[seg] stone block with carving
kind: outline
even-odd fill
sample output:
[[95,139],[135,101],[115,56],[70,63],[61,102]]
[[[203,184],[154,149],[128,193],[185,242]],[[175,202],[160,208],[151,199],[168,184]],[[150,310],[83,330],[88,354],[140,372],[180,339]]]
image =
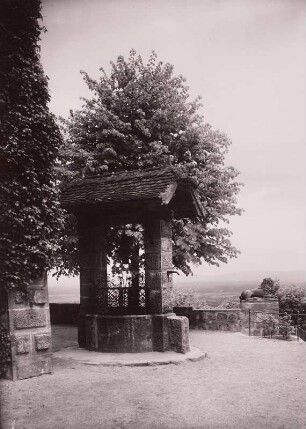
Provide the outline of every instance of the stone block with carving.
[[26,301],[27,297],[25,292],[21,291],[20,292],[19,290],[14,292],[14,302],[17,304],[22,304]]
[[31,303],[38,304],[44,304],[48,302],[48,294],[47,289],[43,289],[39,290],[29,290],[28,293],[29,300]]
[[14,323],[15,329],[22,329],[38,327],[46,326],[46,315],[45,310],[27,309],[25,310],[15,310],[14,313]]
[[25,354],[30,352],[30,337],[29,335],[25,335],[23,336],[16,336],[15,338],[16,350],[16,354]]
[[51,335],[47,333],[45,334],[39,334],[35,335],[35,347],[37,351],[50,349],[49,348],[51,347]]

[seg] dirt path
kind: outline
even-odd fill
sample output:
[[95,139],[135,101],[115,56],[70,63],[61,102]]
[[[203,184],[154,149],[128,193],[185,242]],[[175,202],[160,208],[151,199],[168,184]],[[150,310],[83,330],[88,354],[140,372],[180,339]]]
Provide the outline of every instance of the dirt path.
[[69,361],[55,359],[54,374],[15,382],[1,381],[3,408],[3,429],[89,429],[93,428],[110,429],[187,429],[208,428],[269,429],[278,428],[303,429],[305,425],[305,392],[306,382],[305,359],[306,343],[289,342],[278,340],[247,337],[239,333],[199,331],[191,331],[191,344],[208,352],[208,358],[198,362],[154,367],[117,367],[113,368],[88,366]]

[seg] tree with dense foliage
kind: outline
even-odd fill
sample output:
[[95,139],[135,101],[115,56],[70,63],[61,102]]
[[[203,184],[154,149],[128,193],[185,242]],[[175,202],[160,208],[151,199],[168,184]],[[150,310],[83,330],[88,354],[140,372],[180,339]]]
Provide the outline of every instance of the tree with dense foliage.
[[306,305],[305,286],[301,285],[289,284],[291,285],[282,285],[278,290],[277,295],[279,300],[280,308],[281,313],[285,312],[292,313],[306,313]]
[[[61,163],[58,167],[59,176],[63,184],[74,178],[113,172],[153,168],[168,164],[179,167],[189,174],[197,183],[197,191],[206,213],[205,220],[190,220],[186,219],[173,221],[173,265],[187,274],[191,273],[191,264],[197,264],[203,261],[215,265],[237,256],[238,251],[230,242],[230,231],[222,225],[228,221],[228,217],[242,212],[236,206],[236,197],[241,185],[235,180],[238,173],[233,167],[226,167],[224,163],[230,142],[226,135],[213,129],[200,114],[200,98],[190,101],[185,79],[181,76],[174,76],[172,65],[158,61],[155,52],[151,55],[146,65],[133,49],[127,61],[120,55],[115,63],[111,63],[111,70],[109,76],[102,68],[100,80],[90,79],[87,73],[82,72],[85,82],[93,93],[93,98],[84,101],[83,107],[79,110],[70,112],[70,116],[64,125],[66,140],[61,153]],[[135,225],[124,228],[113,228],[109,236],[114,250],[110,253],[117,262],[119,244],[123,238],[128,239],[130,249],[139,238],[140,227]],[[68,256],[73,254],[72,249],[76,243],[72,233],[62,240],[64,262],[59,268],[59,272],[73,271],[75,259],[71,266]],[[73,220],[68,216],[67,221],[68,229],[73,232]]]
[[[291,325],[299,327],[299,334],[305,341],[306,337],[306,306],[305,285],[288,284],[290,285],[281,285],[277,292],[279,303],[281,318],[282,323],[287,322],[284,326]],[[287,331],[290,332],[287,328]]]
[[264,278],[259,288],[260,289],[261,289],[264,291],[265,295],[271,295],[275,296],[280,286],[279,280],[275,279],[274,281],[271,277],[267,278]]
[[39,43],[42,28],[40,24],[41,16],[41,0],[1,0],[0,12],[0,135],[1,139],[0,156],[1,171],[0,184],[0,287],[7,290],[19,287],[25,287],[31,279],[42,277],[43,272],[51,266],[54,252],[57,246],[58,234],[61,228],[62,219],[54,170],[54,165],[62,138],[54,117],[48,109],[49,95],[46,77],[41,66]]

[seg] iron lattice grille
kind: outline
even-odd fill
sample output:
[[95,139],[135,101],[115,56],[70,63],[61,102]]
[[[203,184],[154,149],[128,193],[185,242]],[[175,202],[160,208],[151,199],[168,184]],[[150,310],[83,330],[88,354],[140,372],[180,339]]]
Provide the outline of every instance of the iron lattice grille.
[[140,288],[139,289],[139,307],[142,308],[146,308],[146,291],[144,287]]
[[124,308],[128,307],[129,300],[128,297],[128,292],[130,288],[124,287],[110,287],[112,288],[107,288],[107,307],[110,308]]
[[113,287],[111,288],[107,288],[107,304],[108,308],[126,308],[131,306],[133,307],[146,308],[146,289],[143,287],[134,288],[136,287]]
[[108,277],[107,287],[101,285],[99,288],[99,305],[104,314],[112,314],[116,315],[125,314],[146,314],[147,308],[147,290],[145,287],[145,283],[144,274],[140,273],[138,280],[138,286],[132,285],[131,277],[125,278],[126,279],[120,278]]

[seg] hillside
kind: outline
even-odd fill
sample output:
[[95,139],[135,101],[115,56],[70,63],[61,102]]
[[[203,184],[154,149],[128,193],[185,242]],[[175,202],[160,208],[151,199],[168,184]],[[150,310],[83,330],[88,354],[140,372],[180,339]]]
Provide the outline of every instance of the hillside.
[[[238,273],[227,276],[219,276],[211,280],[195,277],[191,277],[187,278],[182,276],[176,276],[174,279],[174,285],[179,290],[186,291],[191,290],[200,295],[204,294],[212,298],[216,294],[220,300],[223,296],[239,296],[243,290],[257,288],[264,277],[280,278],[281,284],[288,284],[292,283],[304,285],[306,287],[304,272],[300,271],[293,272],[279,272],[279,274],[258,272],[246,273]],[[79,277],[69,278],[62,277],[58,282],[54,277],[49,277],[49,292],[50,302],[79,302]]]

